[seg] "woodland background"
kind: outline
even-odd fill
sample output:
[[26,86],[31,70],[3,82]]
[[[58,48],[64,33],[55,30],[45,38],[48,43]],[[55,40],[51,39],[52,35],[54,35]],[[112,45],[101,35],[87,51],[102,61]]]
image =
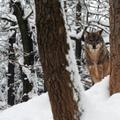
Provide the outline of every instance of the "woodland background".
[[[52,108],[53,115],[55,120],[68,120],[72,119],[79,120],[81,115],[79,114],[83,113],[84,109],[79,109],[82,97],[82,87],[87,90],[92,87],[91,79],[86,67],[86,63],[84,49],[84,43],[83,38],[85,31],[94,32],[103,29],[103,33],[102,35],[105,41],[105,44],[109,50],[111,47],[111,51],[112,70],[110,79],[112,79],[112,83],[113,85],[117,86],[113,91],[113,93],[119,92],[119,88],[114,82],[119,83],[119,44],[119,14],[120,4],[119,0],[112,1],[104,0],[59,0],[61,1],[53,0],[49,1],[35,0],[0,0],[0,64],[0,107],[1,111],[16,104],[20,103],[25,102],[37,95],[43,96],[47,94],[41,94],[48,91]],[[60,48],[64,53],[68,53],[67,60],[60,55],[64,54],[60,52]],[[70,97],[69,104],[63,104],[68,100],[64,100],[67,98],[67,91],[70,95],[68,95],[68,99]],[[70,79],[70,75],[72,76],[73,80],[64,83],[64,79]],[[67,52],[68,49],[66,43],[66,39],[68,39],[67,43],[70,44],[70,50]],[[68,68],[69,74],[64,70],[68,62]],[[66,114],[70,109],[68,108],[73,108],[73,112],[70,111],[70,114]],[[67,89],[70,84],[73,91],[73,93],[71,93],[71,89]],[[62,70],[60,66],[63,61],[66,64],[62,64]],[[76,95],[75,102],[73,99],[75,94]],[[110,83],[100,83],[105,85]],[[109,41],[109,33],[110,35],[110,44]],[[66,97],[64,92],[66,89]],[[59,61],[62,61],[59,66]],[[94,90],[94,85],[91,91]],[[58,39],[62,40],[60,43]],[[65,107],[58,107],[65,105]],[[112,32],[110,34],[110,28]],[[118,39],[115,41],[115,37]],[[61,77],[63,80],[60,81]],[[75,114],[76,118],[73,117]],[[71,51],[73,48],[73,52]]]
[[[1,109],[4,109],[5,106],[12,105],[19,103],[23,101],[27,101],[30,98],[36,94],[40,95],[42,93],[47,91],[44,85],[43,74],[41,65],[39,59],[36,33],[35,16],[35,4],[33,0],[25,0],[17,1],[19,0],[14,1],[10,0],[1,0],[0,3],[0,57],[1,55],[0,64],[0,93]],[[88,89],[91,85],[90,77],[86,69],[85,61],[84,56],[84,42],[82,42],[82,36],[86,29],[91,32],[101,29],[105,30],[103,35],[105,40],[109,48],[109,4],[108,0],[85,0],[81,1],[77,0],[73,1],[69,0],[65,1],[61,1],[65,16],[69,34],[71,38],[73,48],[75,53],[81,79],[86,89]]]

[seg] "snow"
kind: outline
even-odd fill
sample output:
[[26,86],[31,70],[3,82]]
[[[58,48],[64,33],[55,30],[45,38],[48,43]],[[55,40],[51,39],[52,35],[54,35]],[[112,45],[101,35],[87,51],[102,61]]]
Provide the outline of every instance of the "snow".
[[[84,110],[84,111],[81,117],[81,120],[120,120],[120,113],[119,115],[120,109],[120,93],[115,94],[110,97],[109,94],[109,76],[106,76],[101,82],[97,83],[92,87],[88,90],[84,92],[84,101],[82,101],[82,106]],[[49,94],[45,93],[40,96],[36,96],[27,102],[19,104],[7,109],[0,113],[0,120],[53,120],[53,118],[52,114],[49,100],[48,95]]]
[[84,114],[83,114],[81,119],[84,120],[120,120],[120,113],[119,115],[120,107],[120,93],[115,94],[110,97],[109,94],[109,76],[105,78],[102,80],[103,81],[96,84],[89,90],[85,92],[85,100],[83,104],[84,108]]
[[48,95],[47,93],[45,94],[40,95],[42,96],[37,96],[27,102],[16,105],[0,113],[0,120],[53,120],[51,109],[49,101]]
[[[61,12],[62,12],[65,23],[66,32],[67,34],[66,33],[67,37],[66,35],[67,39],[67,43],[69,47],[68,52],[66,55],[67,63],[68,61],[68,66],[66,66],[66,70],[70,73],[70,80],[71,80],[73,84],[73,86],[70,82],[69,87],[72,87],[73,93],[73,97],[74,101],[76,101],[78,105],[78,108],[81,108],[79,107],[80,105],[80,99],[82,95],[81,93],[83,93],[82,91],[84,90],[81,82],[81,78],[79,74],[78,69],[76,62],[74,51],[72,46],[72,42],[68,33],[69,30],[67,29],[69,29],[67,25],[67,22],[64,10],[62,7]],[[61,2],[61,6],[63,6],[62,4]],[[79,110],[80,112],[80,109]]]
[[[81,80],[80,75],[79,75],[76,63],[74,52],[72,47],[71,38],[70,40],[69,36],[67,36],[67,42],[70,48],[67,55],[66,56],[66,57],[68,61],[68,66],[66,67],[66,71],[67,70],[71,73],[70,76],[72,82],[74,86],[73,90],[74,96],[74,100],[77,101],[78,101],[80,96],[82,96],[81,92],[82,93],[83,92],[83,88],[82,84],[80,80]],[[79,107],[80,105],[80,103],[78,102]]]

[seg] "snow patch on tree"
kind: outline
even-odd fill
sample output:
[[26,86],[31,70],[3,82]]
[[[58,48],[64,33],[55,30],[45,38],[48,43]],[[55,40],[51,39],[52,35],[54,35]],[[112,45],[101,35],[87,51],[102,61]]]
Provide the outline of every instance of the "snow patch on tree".
[[79,111],[81,111],[81,103],[80,105],[81,99],[83,97],[81,97],[84,90],[82,85],[80,76],[78,70],[76,62],[75,55],[73,50],[72,43],[69,36],[68,32],[68,28],[66,24],[66,19],[65,19],[66,17],[64,12],[62,12],[64,17],[63,17],[65,21],[66,35],[67,33],[66,40],[67,38],[67,43],[69,46],[69,50],[67,56],[66,54],[66,58],[68,62],[68,67],[67,65],[66,70],[70,72],[71,85],[68,86],[72,87],[73,90],[74,100],[77,102]]

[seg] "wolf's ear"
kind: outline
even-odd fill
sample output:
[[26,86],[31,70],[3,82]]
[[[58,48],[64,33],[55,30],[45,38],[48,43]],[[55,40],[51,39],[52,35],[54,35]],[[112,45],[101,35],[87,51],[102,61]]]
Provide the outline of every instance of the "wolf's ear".
[[103,31],[103,29],[100,30],[96,33],[101,36],[101,35]]

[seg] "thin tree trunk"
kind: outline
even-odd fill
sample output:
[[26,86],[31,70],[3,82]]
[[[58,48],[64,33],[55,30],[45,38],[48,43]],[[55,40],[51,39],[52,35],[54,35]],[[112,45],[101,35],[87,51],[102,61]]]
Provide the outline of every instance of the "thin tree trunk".
[[120,0],[110,0],[110,32],[111,30],[110,36],[111,52],[111,69],[110,84],[110,93],[111,95],[117,92],[120,92]]
[[14,4],[13,2],[14,14],[16,16],[20,30],[22,40],[24,53],[24,64],[27,65],[33,65],[34,63],[34,54],[32,53],[33,51],[33,42],[31,38],[30,30],[29,29],[28,20],[24,18],[24,10],[23,10],[20,2],[15,2]]
[[[69,65],[65,55],[68,53],[69,47],[66,40],[66,33],[64,25],[64,21],[60,9],[60,3],[56,0],[42,1],[44,0],[35,0],[36,10],[36,14],[37,35],[39,50],[41,63],[43,68],[44,78],[46,86],[48,90],[50,101],[51,103],[54,120],[80,120],[80,113],[78,109],[78,105],[74,98],[74,94],[73,92],[75,89],[70,77],[70,72],[67,71],[66,68]],[[80,95],[76,96],[77,97]]]
[[13,105],[14,105],[15,97],[14,93],[15,95],[14,90],[14,73],[15,75],[14,71],[15,65],[14,63],[15,59],[15,55],[13,45],[15,43],[16,37],[16,32],[14,33],[13,34],[9,40],[9,56],[8,71],[8,104],[12,106]]
[[[14,3],[13,2],[14,14],[16,16],[18,23],[21,35],[23,45],[24,57],[24,65],[31,66],[33,66],[34,62],[33,46],[33,42],[31,36],[28,24],[28,20],[26,19],[24,19],[24,10],[23,10],[20,2],[19,1]],[[21,76],[22,74],[23,86],[23,101],[27,101],[29,99],[28,94],[31,90],[31,85],[33,84],[29,82],[29,80],[26,75],[22,70],[21,66],[20,65]]]
[[[81,51],[82,47],[81,43],[81,39],[76,39],[76,47],[75,51],[76,59],[79,71],[80,72],[81,58]],[[81,23],[81,4],[79,0],[76,7],[76,26],[77,28],[76,33],[79,33],[81,30],[81,26],[80,21]]]
[[77,30],[76,30],[78,34],[80,32],[82,28],[81,21],[81,9],[82,9],[80,1],[78,0],[78,2],[76,6],[76,22]]

